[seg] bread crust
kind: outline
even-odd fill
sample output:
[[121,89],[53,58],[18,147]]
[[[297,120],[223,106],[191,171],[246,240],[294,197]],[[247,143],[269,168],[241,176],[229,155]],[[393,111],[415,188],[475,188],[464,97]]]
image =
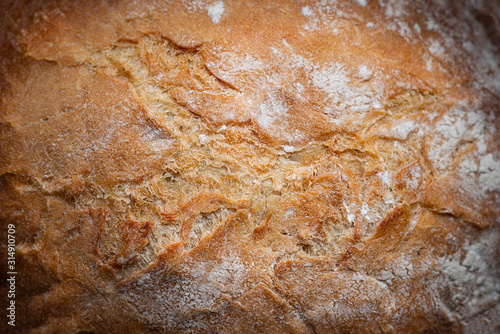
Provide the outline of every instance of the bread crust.
[[7,241],[7,224],[15,224],[18,281],[16,329],[29,333],[453,333],[496,332],[500,327],[500,63],[498,39],[498,3],[373,1],[116,1],[34,1],[2,1],[1,73],[0,152],[0,215],[2,244]]

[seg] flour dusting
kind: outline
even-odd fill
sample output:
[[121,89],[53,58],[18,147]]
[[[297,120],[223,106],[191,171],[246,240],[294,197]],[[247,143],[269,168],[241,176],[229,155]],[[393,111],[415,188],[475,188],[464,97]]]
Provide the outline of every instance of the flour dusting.
[[[363,86],[359,87],[350,83],[352,80],[344,66],[338,62],[325,67],[315,67],[311,75],[312,83],[319,89],[327,94],[331,107],[325,111],[333,113],[335,109],[340,110],[351,110],[355,112],[366,112],[375,104],[380,101],[374,91],[367,86]],[[337,106],[334,110],[333,106]]]
[[212,21],[212,22],[216,24],[219,23],[223,15],[225,10],[223,1],[219,1],[207,7],[208,16],[209,15]]
[[306,16],[307,17],[313,16],[314,14],[314,13],[309,6],[306,6],[302,7],[301,11],[302,15]]
[[471,313],[475,313],[488,305],[488,303],[496,301],[500,297],[499,284],[499,279],[488,265],[488,258],[492,256],[492,251],[485,242],[484,244],[474,244],[467,247],[467,252],[461,262],[458,256],[451,258],[443,258],[438,261],[441,267],[448,278],[450,284],[455,291],[453,298],[455,302],[464,303]]

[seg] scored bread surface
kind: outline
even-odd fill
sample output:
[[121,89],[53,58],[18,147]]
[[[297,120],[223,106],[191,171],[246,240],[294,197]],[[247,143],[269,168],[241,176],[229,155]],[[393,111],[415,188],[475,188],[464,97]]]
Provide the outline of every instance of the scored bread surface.
[[2,243],[6,243],[7,224],[16,225],[17,299],[17,329],[29,333],[493,333],[500,331],[500,17],[498,1],[481,8],[481,2],[365,0],[349,1],[152,1],[3,1],[1,49],[0,174],[0,213]]

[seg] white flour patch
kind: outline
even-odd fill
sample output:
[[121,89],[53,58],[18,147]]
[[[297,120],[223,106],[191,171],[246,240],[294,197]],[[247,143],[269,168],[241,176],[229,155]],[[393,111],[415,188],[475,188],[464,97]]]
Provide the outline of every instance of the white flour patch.
[[363,202],[361,210],[361,214],[365,217],[365,219],[369,220],[372,218],[369,215],[369,209],[367,204]]
[[372,71],[368,69],[366,65],[360,65],[359,68],[357,75],[358,78],[364,81],[367,81],[372,77],[373,73]]
[[438,260],[444,273],[445,273],[454,292],[453,298],[455,302],[465,305],[469,312],[474,313],[479,311],[500,297],[498,288],[500,283],[494,272],[488,265],[491,261],[488,259],[491,255],[492,249],[495,247],[488,246],[486,240],[481,244],[475,244],[467,247],[468,250],[461,262],[457,253],[453,258],[442,258]]
[[392,18],[392,17],[396,17],[397,18],[406,15],[406,11],[405,4],[407,4],[403,1],[395,0],[384,0],[386,1],[379,0],[379,5],[380,3],[381,7],[385,9],[385,15]]
[[224,4],[221,0],[211,5],[207,6],[207,11],[213,23],[217,24],[218,23],[219,23],[225,11]]
[[465,135],[469,126],[463,116],[464,112],[461,108],[456,107],[436,122],[434,128],[428,130],[435,132],[434,137],[428,151],[428,156],[435,169],[441,172],[447,169],[452,161],[452,155],[455,151],[464,135]]
[[258,113],[256,118],[257,124],[261,127],[265,129],[270,129],[274,123],[287,113],[288,109],[284,102],[277,96],[272,94],[268,94],[268,99],[264,100],[258,107]]
[[411,132],[413,132],[417,127],[417,126],[414,121],[410,120],[405,120],[395,125],[390,131],[391,135],[395,138],[399,139],[400,140],[406,140]]
[[[500,191],[500,162],[493,152],[488,154],[488,143],[495,130],[493,125],[494,121],[482,111],[466,110],[472,107],[460,106],[455,106],[444,116],[436,122],[433,128],[429,127],[426,132],[433,136],[427,154],[434,168],[440,173],[444,173],[452,167],[456,171],[461,188],[472,198],[479,199],[494,191]],[[461,148],[467,153],[460,154]],[[467,147],[471,147],[472,151]]]
[[310,17],[314,15],[314,13],[309,6],[304,6],[306,7],[302,7],[301,11],[302,15],[307,16],[305,17]]
[[[240,92],[238,99],[246,99],[249,103],[241,103],[242,111],[251,117],[255,124],[270,135],[284,139],[288,144],[304,139],[304,134],[290,120],[295,103],[304,103],[311,94],[317,94],[322,100],[319,109],[333,121],[342,121],[352,116],[352,112],[364,113],[381,106],[385,88],[381,80],[374,78],[373,73],[365,64],[352,68],[339,62],[330,64],[317,64],[301,55],[294,52],[293,47],[284,40],[280,44],[269,46],[269,52],[274,56],[274,64],[267,64],[258,56],[237,49],[229,51],[213,50],[218,56],[207,62],[207,67],[214,71],[220,79],[237,87]],[[277,88],[287,86],[290,77],[301,78],[292,84],[293,89],[284,91]],[[308,9],[304,9],[305,14],[309,13]]]
[[389,173],[386,171],[384,172],[379,172],[378,175],[380,177],[384,184],[385,184],[389,187],[391,186],[390,177]]
[[[328,102],[338,110],[350,110],[356,112],[367,112],[374,104],[380,102],[373,90],[366,86],[358,86],[351,84],[351,79],[346,70],[342,64],[337,63],[326,67],[315,67],[311,74],[311,78],[313,85],[328,95]],[[325,112],[333,113],[335,109],[331,108]]]
[[479,178],[480,188],[485,192],[500,191],[500,161],[494,160],[492,153],[482,157],[480,161],[479,170],[480,175]]
[[[209,310],[216,307],[219,300],[226,294],[237,296],[242,295],[246,289],[244,281],[247,276],[247,267],[237,254],[230,253],[224,255],[219,259],[210,260],[205,262],[196,262],[185,265],[189,270],[166,276],[162,271],[146,274],[135,283],[128,287],[127,298],[131,304],[135,306],[142,316],[147,322],[154,323],[165,329],[185,324],[185,320],[191,316],[190,312],[202,310]],[[201,329],[197,323],[192,323],[195,327]]]
[[350,210],[349,206],[344,203],[343,202],[344,207],[346,210],[347,216],[347,220],[351,223],[355,221],[355,214],[351,213]]
[[418,186],[419,186],[422,175],[422,170],[420,166],[419,165],[415,165],[412,169],[411,167],[410,176],[410,177],[407,181],[406,179],[406,183],[410,189],[415,190],[417,190]]
[[443,57],[446,51],[439,41],[438,41],[434,39],[430,39],[430,44],[428,48],[429,52],[433,55],[441,58]]

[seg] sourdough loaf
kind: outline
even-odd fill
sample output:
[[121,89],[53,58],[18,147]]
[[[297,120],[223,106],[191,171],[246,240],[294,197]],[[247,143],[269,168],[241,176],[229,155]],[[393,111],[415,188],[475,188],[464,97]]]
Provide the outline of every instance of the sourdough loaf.
[[[1,3],[0,209],[2,253],[7,249],[7,225],[16,226],[16,331],[26,333],[493,333],[500,331],[500,104],[499,1],[410,1],[382,0],[331,1],[157,0],[115,1],[8,1]],[[6,261],[2,260],[2,278],[7,279]],[[7,294],[7,284],[2,286],[2,301]]]

